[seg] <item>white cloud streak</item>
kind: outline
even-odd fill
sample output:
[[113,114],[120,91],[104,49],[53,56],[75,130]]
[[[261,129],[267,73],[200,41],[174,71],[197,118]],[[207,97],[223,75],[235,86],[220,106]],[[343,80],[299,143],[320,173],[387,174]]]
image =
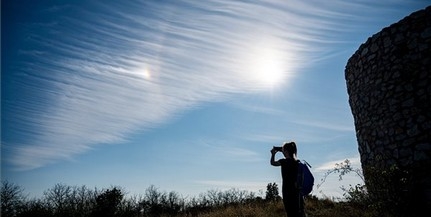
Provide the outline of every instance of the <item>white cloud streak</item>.
[[195,184],[203,185],[206,187],[215,188],[217,188],[213,190],[223,190],[238,189],[245,190],[253,192],[258,192],[262,190],[265,190],[266,186],[269,182],[270,181],[264,181],[260,182],[256,181],[249,181],[241,180],[243,181],[229,180],[198,180],[193,182],[197,183]]
[[[335,165],[343,162],[347,159],[338,159],[340,160],[335,160],[323,163],[324,164],[319,165],[315,168],[312,170],[317,171],[327,171],[333,169],[334,169]],[[350,161],[350,165],[354,168],[361,168],[360,159],[360,157],[358,156],[353,156],[350,158],[346,158]]]
[[[19,169],[33,169],[65,159],[92,149],[96,145],[126,141],[129,134],[138,130],[154,128],[176,116],[180,112],[191,108],[203,102],[221,100],[230,94],[245,93],[263,90],[265,86],[251,78],[245,70],[252,62],[245,61],[243,54],[249,52],[254,44],[273,43],[284,56],[282,60],[290,67],[284,73],[294,73],[296,69],[307,63],[308,54],[319,51],[316,45],[327,40],[323,36],[344,26],[334,25],[337,19],[355,19],[354,15],[341,15],[342,7],[334,11],[322,5],[300,1],[284,4],[279,2],[251,3],[224,1],[187,1],[174,3],[135,2],[131,3],[119,2],[108,5],[94,2],[86,6],[77,5],[55,6],[56,10],[46,10],[44,15],[52,17],[47,24],[27,25],[25,31],[30,32],[25,42],[31,47],[21,47],[21,54],[24,58],[16,62],[19,72],[14,79],[18,86],[14,89],[20,94],[16,100],[6,105],[6,110],[13,114],[9,120],[20,127],[10,129],[12,133],[25,136],[24,141],[1,141],[9,144],[9,161]],[[69,13],[61,14],[67,9]]]

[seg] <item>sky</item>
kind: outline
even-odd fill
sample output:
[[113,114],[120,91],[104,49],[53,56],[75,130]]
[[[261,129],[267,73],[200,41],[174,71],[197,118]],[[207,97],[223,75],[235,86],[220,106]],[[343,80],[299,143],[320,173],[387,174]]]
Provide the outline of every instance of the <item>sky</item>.
[[281,187],[281,168],[269,166],[270,149],[287,141],[295,141],[298,147],[298,158],[308,162],[315,177],[315,187],[312,194],[322,197],[341,197],[343,192],[339,187],[363,183],[359,177],[351,173],[340,182],[337,175],[331,175],[322,185],[321,180],[326,172],[345,159],[349,159],[354,168],[361,168],[353,118],[349,105],[344,70],[348,60],[366,39],[389,25],[430,4],[428,0],[343,0],[229,1],[46,1],[5,0],[1,5],[1,179],[17,184],[31,197],[40,197],[47,190],[57,184],[103,188],[120,185],[131,195],[143,194],[150,184],[166,192],[174,191],[186,196],[193,196],[211,190],[227,190],[232,188],[263,193],[267,184],[275,182]]

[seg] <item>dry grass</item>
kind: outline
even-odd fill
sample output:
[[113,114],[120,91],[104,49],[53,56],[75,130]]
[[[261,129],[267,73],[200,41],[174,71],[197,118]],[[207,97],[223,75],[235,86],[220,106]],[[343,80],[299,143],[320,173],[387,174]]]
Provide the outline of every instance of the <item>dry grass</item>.
[[281,201],[273,202],[255,203],[236,205],[231,205],[226,207],[222,207],[203,213],[199,213],[195,216],[204,217],[276,217],[285,216],[283,205]]
[[[203,213],[197,213],[193,216],[206,217],[285,217],[285,211],[281,200],[277,201],[271,202],[256,202],[247,204],[235,205],[231,205],[226,207],[222,207]],[[308,217],[359,217],[357,216],[366,217],[375,216],[371,213],[367,213],[366,209],[360,207],[356,207],[352,204],[340,202],[336,202],[326,199],[308,198],[306,204],[306,212]],[[186,217],[190,215],[182,215]]]

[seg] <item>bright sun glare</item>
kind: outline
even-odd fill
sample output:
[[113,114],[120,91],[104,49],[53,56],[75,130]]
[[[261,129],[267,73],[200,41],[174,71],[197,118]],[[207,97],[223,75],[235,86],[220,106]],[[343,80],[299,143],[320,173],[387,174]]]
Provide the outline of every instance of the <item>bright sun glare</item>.
[[246,54],[246,58],[245,62],[247,67],[245,76],[247,80],[257,85],[271,88],[283,82],[285,78],[286,74],[286,70],[284,62],[284,53],[274,47],[267,44],[261,44],[257,43],[251,48],[250,52]]
[[254,63],[252,63],[251,76],[259,82],[262,82],[263,84],[272,86],[275,85],[283,79],[283,68],[281,62],[280,57],[275,50],[268,48],[264,48],[256,54],[256,58]]

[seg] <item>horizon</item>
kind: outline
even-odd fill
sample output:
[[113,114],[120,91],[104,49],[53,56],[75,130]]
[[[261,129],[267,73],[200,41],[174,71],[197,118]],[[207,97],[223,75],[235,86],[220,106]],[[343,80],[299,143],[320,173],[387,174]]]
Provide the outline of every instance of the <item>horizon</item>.
[[363,183],[355,174],[349,174],[340,182],[337,175],[329,176],[321,188],[315,189],[327,171],[346,159],[350,160],[353,168],[361,168],[354,123],[348,100],[344,71],[347,61],[368,38],[414,12],[429,6],[429,2],[397,0],[344,2],[340,0],[323,3],[316,1],[253,1],[247,2],[213,1],[200,2],[188,1],[163,2],[155,1],[106,2],[98,1],[65,1],[50,2],[3,1],[1,5],[2,17],[1,179],[21,186],[33,197],[41,197],[44,191],[59,183],[68,185],[104,188],[120,186],[132,194],[143,193],[151,184],[166,192],[174,191],[185,196],[196,196],[211,189],[226,190],[234,188],[254,192],[265,191],[268,183],[276,183],[281,190],[281,170],[269,164],[271,148],[287,141],[295,141],[298,147],[298,157],[310,164],[315,180],[313,195],[332,198],[343,197],[340,187]]

